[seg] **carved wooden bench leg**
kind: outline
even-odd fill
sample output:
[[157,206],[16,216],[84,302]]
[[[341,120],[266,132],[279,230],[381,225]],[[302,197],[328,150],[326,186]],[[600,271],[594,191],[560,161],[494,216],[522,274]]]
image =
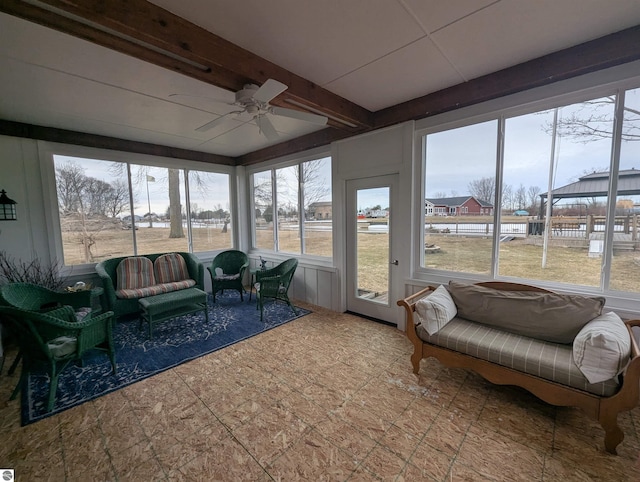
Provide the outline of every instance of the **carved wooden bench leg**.
[[599,421],[602,427],[605,431],[605,447],[606,451],[612,454],[617,455],[616,447],[624,440],[624,433],[617,424],[617,418],[618,412],[613,413],[604,413],[600,415]]
[[418,351],[417,347],[411,357],[411,361],[413,366],[413,373],[417,375],[419,372],[420,362],[422,358],[422,350]]

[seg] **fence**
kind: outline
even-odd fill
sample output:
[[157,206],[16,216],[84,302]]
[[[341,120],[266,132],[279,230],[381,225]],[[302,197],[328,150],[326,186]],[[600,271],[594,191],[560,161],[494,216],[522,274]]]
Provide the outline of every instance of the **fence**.
[[[606,216],[588,215],[584,216],[568,217],[560,216],[551,218],[551,229],[550,238],[572,238],[588,240],[593,232],[604,232],[606,220]],[[489,236],[493,234],[494,222],[489,219],[483,222],[476,221],[468,217],[460,219],[454,217],[425,223],[425,234],[433,233],[482,236]],[[505,222],[500,223],[500,234],[524,237],[544,235],[545,219],[525,219],[521,221]],[[614,221],[614,232],[616,233],[628,235],[627,239],[635,242],[640,241],[640,215],[632,214],[623,216],[615,216]]]

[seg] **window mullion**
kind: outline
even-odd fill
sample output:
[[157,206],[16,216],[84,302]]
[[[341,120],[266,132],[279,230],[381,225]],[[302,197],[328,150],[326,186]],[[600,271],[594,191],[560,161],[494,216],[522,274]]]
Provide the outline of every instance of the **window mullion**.
[[505,117],[501,115],[498,119],[497,132],[495,189],[494,206],[493,233],[492,258],[492,271],[491,275],[494,279],[498,273],[500,243],[499,242],[501,230],[502,195],[503,175],[504,152],[505,134]]
[[133,240],[133,252],[136,256],[138,254],[137,247],[136,227],[135,223],[134,202],[134,198],[132,182],[131,169],[131,165],[128,161],[126,164],[128,181],[129,199],[129,207],[131,220],[131,224]]
[[277,190],[277,179],[276,170],[272,168],[271,172],[272,184],[271,182],[272,192],[272,212],[273,234],[273,240],[274,252],[279,252],[279,245],[278,238],[279,240],[278,225],[278,213]]
[[619,169],[623,127],[624,119],[625,95],[625,91],[619,91],[616,96],[615,111],[612,137],[612,145],[610,166],[608,199],[607,210],[607,222],[605,228],[605,234],[603,260],[601,275],[601,288],[604,290],[608,289],[611,275],[610,273],[613,254],[615,219],[617,199],[618,173]]

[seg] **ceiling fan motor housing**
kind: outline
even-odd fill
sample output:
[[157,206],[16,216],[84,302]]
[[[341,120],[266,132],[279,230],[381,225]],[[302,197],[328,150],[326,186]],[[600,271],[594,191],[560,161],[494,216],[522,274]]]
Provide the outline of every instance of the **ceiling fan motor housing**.
[[259,102],[253,98],[259,87],[253,84],[245,84],[243,88],[235,93],[236,104],[241,105],[247,105],[258,104]]

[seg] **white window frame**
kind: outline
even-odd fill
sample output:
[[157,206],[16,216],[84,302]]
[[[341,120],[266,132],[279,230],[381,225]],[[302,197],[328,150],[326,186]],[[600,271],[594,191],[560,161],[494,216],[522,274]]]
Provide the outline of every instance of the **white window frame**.
[[[425,141],[426,135],[497,119],[500,126],[504,126],[504,119],[575,103],[640,87],[640,60],[631,63],[513,95],[417,121],[415,125],[415,149],[414,166],[416,174],[413,187],[415,205],[420,206],[416,211],[413,234],[414,248],[412,253],[413,265],[412,278],[419,284],[429,283],[446,284],[453,279],[465,282],[508,279],[497,275],[497,244],[494,238],[493,262],[490,276],[475,275],[470,273],[435,270],[424,267],[424,253],[421,249],[420,239],[424,239],[424,221],[425,177]],[[523,278],[518,278],[520,282],[529,283],[556,291],[606,296],[609,306],[622,312],[637,313],[640,293],[620,292],[600,288]],[[496,164],[496,179],[501,181],[501,166]],[[499,213],[495,213],[494,232],[499,224]],[[502,135],[501,127],[498,136]],[[619,159],[615,159],[616,166]]]
[[[183,169],[195,171],[203,171],[229,175],[229,192],[232,223],[234,227],[232,234],[232,247],[239,245],[238,213],[237,190],[235,183],[237,169],[233,166],[216,165],[194,161],[118,151],[42,141],[37,141],[38,153],[41,169],[41,179],[45,204],[46,231],[49,242],[50,259],[64,260],[56,184],[54,155],[119,162],[157,167]],[[62,275],[87,275],[95,273],[95,263],[67,266],[61,266]],[[202,261],[210,261],[220,250],[193,252]]]
[[[266,256],[270,258],[283,259],[294,257],[303,260],[310,265],[329,266],[333,267],[335,255],[332,251],[332,257],[326,257],[304,253],[304,241],[302,222],[300,223],[301,235],[301,253],[293,253],[276,250],[277,242],[277,223],[274,223],[274,249],[270,250],[256,247],[256,231],[255,208],[253,192],[253,175],[260,172],[272,171],[272,200],[275,220],[277,213],[277,189],[275,175],[276,170],[297,165],[300,170],[304,162],[327,158],[331,159],[331,167],[332,171],[331,182],[333,183],[334,161],[329,146],[324,147],[311,150],[302,154],[298,153],[275,160],[257,164],[249,167],[246,170],[248,200],[246,212],[249,220],[250,238],[249,254],[253,256]],[[331,218],[332,226],[333,246],[335,250],[335,239],[336,233],[335,226],[336,218],[335,211]],[[298,206],[299,212],[301,217],[302,192],[299,187]],[[335,190],[332,184],[332,205],[335,205]]]

